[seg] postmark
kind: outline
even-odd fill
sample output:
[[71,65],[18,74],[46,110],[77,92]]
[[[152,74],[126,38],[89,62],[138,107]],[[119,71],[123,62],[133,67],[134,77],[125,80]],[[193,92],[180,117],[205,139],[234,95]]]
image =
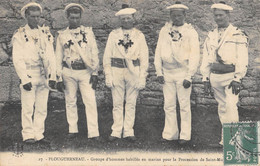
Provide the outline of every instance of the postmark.
[[239,122],[237,123],[227,123],[223,125],[223,141],[224,164],[258,164],[258,158],[260,153],[259,144],[260,123],[258,122]]

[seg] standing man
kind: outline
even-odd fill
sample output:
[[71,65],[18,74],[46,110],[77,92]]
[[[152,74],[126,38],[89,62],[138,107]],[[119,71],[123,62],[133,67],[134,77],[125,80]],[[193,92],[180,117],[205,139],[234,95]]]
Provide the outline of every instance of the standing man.
[[[155,65],[156,71],[158,78],[159,83],[163,84],[164,102],[165,120],[165,124],[164,129],[162,135],[163,140],[178,140],[179,138],[179,143],[182,144],[187,143],[191,138],[191,108],[190,104],[191,86],[192,78],[196,72],[199,64],[200,55],[199,48],[199,40],[198,35],[194,28],[189,24],[185,23],[186,10],[189,8],[179,2],[173,5],[166,8],[170,10],[170,16],[171,20],[167,22],[160,32],[156,50],[155,55]],[[176,99],[177,97],[180,105],[181,127],[181,131],[179,135],[176,108]]]
[[[241,80],[245,75],[247,70],[248,60],[248,49],[247,45],[248,43],[247,36],[241,30],[229,23],[230,15],[230,11],[233,10],[231,6],[226,5],[224,1],[211,6],[213,13],[215,21],[218,27],[209,33],[204,43],[203,58],[202,64],[200,69],[203,76],[203,81],[206,94],[210,92],[210,85],[212,86],[214,93],[215,98],[218,103],[218,112],[221,124],[225,123],[238,122],[239,120],[237,104],[238,100],[239,100],[238,95],[241,89]],[[223,144],[222,137],[220,143],[222,146]]]
[[27,20],[27,24],[23,27],[19,28],[14,35],[12,40],[13,50],[13,63],[20,80],[21,99],[22,109],[21,113],[22,117],[22,135],[24,143],[35,143],[36,141],[42,143],[47,143],[47,142],[43,135],[45,126],[45,121],[47,114],[47,104],[49,92],[49,87],[54,89],[55,85],[56,76],[55,71],[55,59],[53,45],[53,37],[49,31],[49,27],[43,26],[39,26],[39,21],[42,10],[41,6],[37,3],[29,3],[22,8],[21,11],[22,16]]
[[[145,37],[142,32],[135,28],[134,27],[135,17],[134,19],[134,14],[136,10],[128,7],[125,3],[122,7],[123,9],[117,12],[115,15],[118,16],[121,24],[121,27],[114,30],[110,33],[107,43],[104,55],[103,63],[106,79],[106,85],[110,88],[112,92],[113,102],[113,118],[114,122],[112,126],[112,133],[109,137],[109,141],[113,141],[118,138],[122,138],[121,137],[123,131],[123,137],[130,141],[135,141],[136,139],[133,128],[135,119],[135,110],[136,102],[139,90],[145,88],[148,65],[148,48],[146,42]],[[124,100],[126,101],[125,108],[125,115],[123,111]]]
[[[57,39],[56,49],[57,67],[57,76],[59,80],[57,84],[57,90],[65,92],[66,107],[66,111],[67,119],[69,126],[69,131],[68,138],[74,138],[78,132],[78,114],[76,102],[77,102],[77,90],[79,87],[84,104],[85,105],[86,117],[88,129],[88,138],[91,138],[95,140],[100,140],[99,134],[98,121],[98,117],[95,93],[96,88],[98,81],[97,73],[99,65],[98,54],[98,50],[94,34],[91,27],[85,27],[80,23],[83,10],[85,9],[80,4],[71,3],[65,7],[65,13],[69,23],[69,26],[64,30],[59,32]],[[65,84],[65,90],[63,89]]]

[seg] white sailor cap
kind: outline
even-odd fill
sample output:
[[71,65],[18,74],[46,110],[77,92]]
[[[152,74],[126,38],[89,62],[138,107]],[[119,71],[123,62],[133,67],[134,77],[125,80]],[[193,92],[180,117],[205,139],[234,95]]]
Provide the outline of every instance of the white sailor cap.
[[130,15],[135,13],[136,11],[137,10],[133,8],[129,8],[129,5],[125,4],[123,4],[122,7],[122,9],[118,11],[115,15],[115,16],[126,15]]
[[34,6],[39,7],[41,12],[42,12],[42,8],[40,4],[33,2],[31,2],[29,3],[24,6],[23,7],[21,10],[21,14],[24,19],[25,17],[25,12],[29,7]]
[[212,5],[211,8],[212,9],[218,9],[230,11],[234,9],[230,6],[225,4],[227,3],[223,2],[225,1],[219,1],[221,2]]
[[64,10],[65,14],[67,14],[68,9],[72,8],[73,7],[79,7],[77,8],[81,9],[82,13],[84,10],[84,8],[79,4],[75,3],[71,3],[67,5]]
[[180,3],[182,2],[176,1],[174,5],[169,6],[165,9],[172,9],[181,10],[179,9],[183,10],[187,10],[190,9],[186,6],[182,4]]

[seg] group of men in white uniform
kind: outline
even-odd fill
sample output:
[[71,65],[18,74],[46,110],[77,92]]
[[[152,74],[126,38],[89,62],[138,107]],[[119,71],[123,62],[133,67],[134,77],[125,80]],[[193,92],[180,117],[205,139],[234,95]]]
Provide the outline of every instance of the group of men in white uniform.
[[[56,43],[56,50],[53,49],[53,39],[48,26],[39,26],[39,20],[42,10],[40,5],[34,2],[26,5],[21,9],[21,14],[27,20],[27,24],[17,30],[12,39],[13,49],[13,59],[14,65],[21,82],[20,86],[21,92],[22,114],[22,135],[24,143],[49,143],[44,137],[44,129],[47,112],[47,105],[49,90],[57,90],[65,93],[66,109],[67,120],[69,125],[68,138],[74,138],[78,132],[77,91],[79,87],[85,108],[88,131],[88,138],[100,141],[98,122],[98,116],[95,93],[98,82],[98,73],[99,65],[98,50],[94,34],[91,27],[84,27],[80,22],[84,8],[79,4],[72,3],[66,6],[64,11],[69,23],[68,27],[64,30],[59,31]],[[161,29],[155,53],[155,66],[159,83],[163,85],[165,120],[165,124],[161,140],[178,140],[181,145],[191,141],[191,113],[190,98],[192,87],[192,80],[199,66],[200,54],[199,36],[193,26],[185,22],[187,7],[179,2],[166,8],[170,11],[170,19]],[[132,142],[136,140],[134,129],[136,102],[139,91],[145,88],[148,65],[149,53],[144,34],[134,26],[135,22],[134,14],[136,10],[124,4],[121,10],[114,14],[119,18],[121,26],[110,33],[107,42],[103,59],[106,86],[111,89],[113,101],[113,119],[112,132],[107,141],[113,141],[122,137]],[[212,5],[213,14],[218,27],[209,33],[204,45],[202,64],[200,68],[206,93],[213,89],[215,97],[218,103],[218,112],[221,123],[238,122],[238,110],[236,104],[238,100],[238,94],[241,88],[241,79],[245,76],[248,62],[247,37],[242,31],[230,24],[229,19],[231,7],[222,2]],[[176,110],[176,99],[180,104],[181,130],[179,133]]]

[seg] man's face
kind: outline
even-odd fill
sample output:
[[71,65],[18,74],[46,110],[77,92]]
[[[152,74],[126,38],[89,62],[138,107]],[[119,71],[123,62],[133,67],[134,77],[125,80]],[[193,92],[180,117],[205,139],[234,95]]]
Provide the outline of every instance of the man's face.
[[173,25],[178,26],[182,26],[184,24],[185,18],[185,14],[184,10],[171,10],[170,13],[170,17],[173,23]]
[[67,16],[69,23],[69,27],[72,28],[76,28],[80,26],[81,20],[81,14],[79,13],[70,13],[68,17]]
[[122,28],[125,29],[130,29],[134,27],[134,20],[135,22],[133,15],[123,15],[119,16],[119,17],[121,24]]
[[41,12],[37,10],[38,11],[29,11],[27,15],[26,13],[26,18],[28,22],[28,24],[33,30],[33,28],[37,28],[39,23],[40,19]]
[[227,13],[225,12],[227,11],[216,9],[213,11],[214,17],[214,19],[218,26],[219,27],[227,27],[225,26],[229,25],[229,14]]

